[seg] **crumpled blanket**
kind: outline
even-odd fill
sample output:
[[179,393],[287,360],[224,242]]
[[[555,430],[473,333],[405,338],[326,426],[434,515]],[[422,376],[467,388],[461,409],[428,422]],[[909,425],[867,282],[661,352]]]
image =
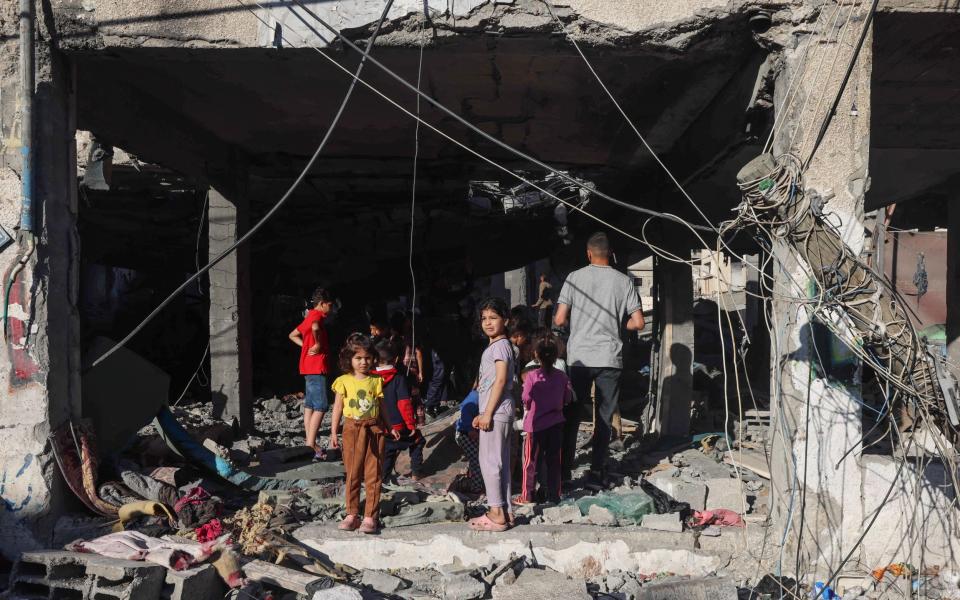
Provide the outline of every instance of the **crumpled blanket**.
[[203,488],[198,486],[191,489],[187,494],[175,502],[174,509],[183,527],[188,528],[195,528],[222,515],[222,502],[220,498],[213,496]]
[[66,546],[69,551],[92,553],[113,558],[137,561],[145,561],[155,563],[178,571],[187,569],[209,558],[217,548],[219,540],[203,543],[183,543],[151,537],[136,531],[123,531],[106,535],[89,541],[77,540]]
[[743,527],[745,523],[740,515],[733,511],[726,509],[716,509],[707,511],[694,511],[690,519],[690,526],[697,527],[712,525]]
[[137,471],[138,466],[128,461],[122,461],[118,467],[122,481],[132,491],[145,499],[160,502],[172,507],[177,500],[178,494],[176,488]]

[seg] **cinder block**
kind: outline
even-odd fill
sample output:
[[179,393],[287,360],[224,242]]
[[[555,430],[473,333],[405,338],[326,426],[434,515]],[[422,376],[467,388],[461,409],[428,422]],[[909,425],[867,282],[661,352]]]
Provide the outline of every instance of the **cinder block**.
[[10,587],[13,596],[26,598],[73,599],[97,598],[97,600],[158,600],[165,572],[162,566],[110,558],[92,554],[57,551],[24,552],[17,561],[11,574]]
[[731,580],[724,578],[704,578],[681,581],[643,584],[637,600],[737,600],[737,588]]
[[715,478],[706,480],[708,491],[706,503],[706,510],[713,510],[719,508],[727,509],[739,513],[744,512],[745,498],[741,488],[742,484],[739,480],[731,478]]
[[203,565],[197,568],[181,571],[167,570],[165,580],[160,596],[161,600],[217,600],[222,599],[226,592],[226,587],[214,568],[210,565]]

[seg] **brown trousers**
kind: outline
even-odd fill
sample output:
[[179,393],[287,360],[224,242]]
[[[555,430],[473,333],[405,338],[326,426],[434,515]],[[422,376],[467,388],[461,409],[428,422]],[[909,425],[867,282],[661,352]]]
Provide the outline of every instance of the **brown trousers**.
[[362,480],[366,491],[365,516],[375,519],[379,517],[379,509],[385,441],[384,431],[378,419],[357,420],[344,417],[342,436],[342,452],[346,477],[346,511],[348,515],[358,515],[360,511],[360,488]]

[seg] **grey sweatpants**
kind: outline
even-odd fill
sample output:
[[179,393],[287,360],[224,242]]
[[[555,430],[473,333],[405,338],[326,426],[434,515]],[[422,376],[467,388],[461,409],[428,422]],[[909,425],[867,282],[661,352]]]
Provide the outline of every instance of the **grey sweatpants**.
[[479,461],[489,507],[504,507],[506,512],[510,512],[511,500],[511,450],[510,446],[512,423],[506,422],[494,421],[491,431],[480,431],[479,448]]

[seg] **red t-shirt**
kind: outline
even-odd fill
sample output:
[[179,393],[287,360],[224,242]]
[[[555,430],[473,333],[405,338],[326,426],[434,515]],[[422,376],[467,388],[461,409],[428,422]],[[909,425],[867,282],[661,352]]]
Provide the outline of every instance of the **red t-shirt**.
[[[318,310],[311,309],[297,329],[301,334],[303,341],[299,363],[300,375],[320,375],[329,373],[329,347],[327,333],[323,325],[326,314]],[[309,355],[308,351],[315,342],[319,342],[320,352],[315,355]],[[315,322],[319,324],[317,340],[314,337],[312,326]]]

